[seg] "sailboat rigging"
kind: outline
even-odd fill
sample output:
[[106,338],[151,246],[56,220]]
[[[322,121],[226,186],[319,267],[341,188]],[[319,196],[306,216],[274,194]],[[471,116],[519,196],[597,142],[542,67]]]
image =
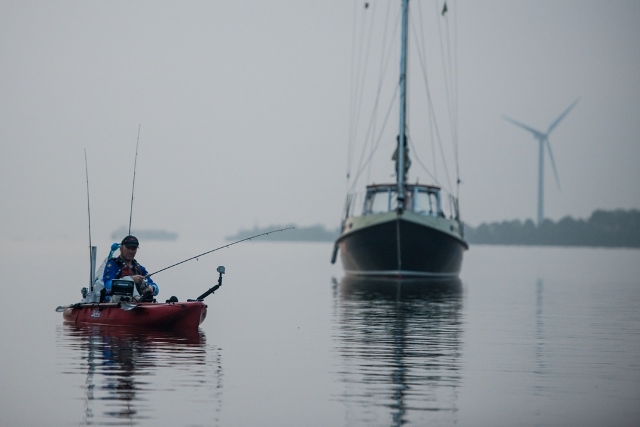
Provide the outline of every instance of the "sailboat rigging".
[[357,194],[349,191],[347,195],[341,233],[336,241],[332,258],[333,264],[339,252],[345,273],[352,275],[373,276],[450,278],[458,276],[461,269],[463,253],[469,247],[463,236],[463,226],[459,212],[458,195],[449,194],[451,205],[447,216],[443,207],[441,186],[437,183],[430,185],[409,182],[409,171],[411,164],[409,157],[409,142],[413,141],[408,126],[408,70],[409,0],[402,0],[401,19],[399,82],[396,91],[399,104],[399,125],[396,140],[396,148],[392,159],[395,163],[395,182],[367,185],[361,214],[354,214]]

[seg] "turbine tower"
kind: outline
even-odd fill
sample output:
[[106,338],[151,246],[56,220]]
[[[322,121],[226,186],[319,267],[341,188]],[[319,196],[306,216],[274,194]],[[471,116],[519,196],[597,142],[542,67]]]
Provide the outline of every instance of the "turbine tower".
[[560,188],[559,180],[551,146],[549,142],[549,135],[555,128],[574,107],[577,103],[579,99],[576,99],[549,127],[545,133],[523,124],[506,116],[503,116],[504,119],[532,133],[539,142],[539,150],[538,191],[537,224],[540,225],[544,218],[544,181],[543,177],[544,167],[544,158],[545,146],[548,151],[549,156],[553,169],[558,188]]

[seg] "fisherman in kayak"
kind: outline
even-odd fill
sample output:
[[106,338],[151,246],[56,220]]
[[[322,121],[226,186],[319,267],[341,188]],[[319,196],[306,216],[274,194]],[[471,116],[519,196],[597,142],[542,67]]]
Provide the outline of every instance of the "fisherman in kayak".
[[108,260],[104,269],[103,278],[105,296],[104,301],[111,301],[111,296],[112,280],[126,277],[130,277],[134,282],[139,295],[140,301],[153,301],[153,297],[159,294],[159,290],[158,285],[149,277],[145,277],[148,273],[146,269],[135,260],[135,256],[139,245],[138,239],[131,235],[124,237],[121,243],[119,256]]

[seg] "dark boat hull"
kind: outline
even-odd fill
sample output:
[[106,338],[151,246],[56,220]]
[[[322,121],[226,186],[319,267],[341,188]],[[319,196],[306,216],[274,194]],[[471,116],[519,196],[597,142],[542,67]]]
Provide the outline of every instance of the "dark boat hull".
[[431,226],[407,220],[399,216],[393,219],[357,228],[343,234],[337,241],[344,270],[347,274],[368,276],[453,278],[458,276],[462,266],[463,252],[469,247],[462,239]]
[[125,310],[115,303],[78,304],[63,310],[63,317],[65,322],[81,325],[109,325],[132,326],[146,328],[155,328],[169,330],[196,330],[206,317],[208,307],[201,301],[190,301],[186,302],[166,303],[139,303],[132,310]]

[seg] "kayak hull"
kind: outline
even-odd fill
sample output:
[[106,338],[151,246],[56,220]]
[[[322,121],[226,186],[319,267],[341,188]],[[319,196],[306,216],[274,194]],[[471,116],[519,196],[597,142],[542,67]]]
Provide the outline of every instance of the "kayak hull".
[[155,328],[169,330],[196,330],[206,317],[208,306],[201,301],[188,301],[186,302],[164,303],[138,303],[132,308],[126,310],[117,303],[102,303],[76,304],[63,310],[64,322],[79,325],[106,325],[133,326],[147,328]]

